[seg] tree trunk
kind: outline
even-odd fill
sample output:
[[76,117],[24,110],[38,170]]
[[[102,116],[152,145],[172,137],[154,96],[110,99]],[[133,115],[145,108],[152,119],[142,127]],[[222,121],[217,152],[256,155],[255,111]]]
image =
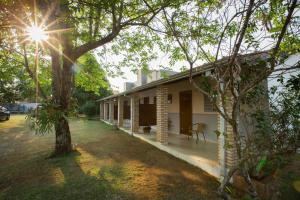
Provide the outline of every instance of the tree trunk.
[[70,101],[72,84],[71,81],[72,74],[71,69],[72,63],[62,58],[57,51],[51,49],[52,69],[52,92],[53,96],[52,98],[53,102],[57,107],[57,112],[62,112],[64,116],[63,116],[56,122],[55,127],[55,133],[56,137],[55,146],[55,150],[52,156],[68,153],[73,150],[72,149],[71,136],[68,121],[67,119]]
[[[56,106],[57,112],[63,113],[63,116],[58,119],[55,124],[55,133],[56,137],[55,142],[55,149],[53,153],[53,157],[54,156],[67,153],[73,150],[72,149],[71,136],[67,117],[68,115],[70,98],[71,94],[71,88],[72,86],[70,81],[72,74],[71,70],[72,62],[66,59],[70,54],[69,50],[73,48],[70,41],[70,34],[66,33],[55,32],[55,30],[63,29],[67,27],[66,22],[63,20],[58,21],[59,17],[60,18],[66,18],[66,5],[62,3],[55,4],[51,3],[46,3],[42,6],[47,8],[53,6],[55,7],[55,13],[49,16],[50,22],[59,21],[51,26],[54,32],[49,39],[51,44],[53,44],[48,46],[50,51],[52,68],[52,103]],[[61,53],[60,50],[64,50]]]
[[68,121],[65,117],[61,117],[59,121],[55,127],[56,140],[55,145],[55,150],[54,154],[57,155],[64,154],[72,151],[71,136]]
[[71,91],[72,86],[71,81],[72,74],[71,71],[71,65],[69,64],[64,63],[62,73],[60,77],[64,77],[63,79],[61,78],[59,82],[61,84],[55,84],[53,85],[55,90],[60,92],[55,95],[54,96],[54,101],[59,107],[59,111],[63,113],[65,115],[64,116],[60,118],[55,126],[56,137],[55,150],[55,155],[63,154],[72,151],[71,136],[68,122],[67,118],[70,105]]

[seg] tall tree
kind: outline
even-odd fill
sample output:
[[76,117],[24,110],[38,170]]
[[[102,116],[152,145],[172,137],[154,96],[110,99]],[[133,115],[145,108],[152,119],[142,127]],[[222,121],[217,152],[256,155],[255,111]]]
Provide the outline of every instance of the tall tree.
[[[154,27],[148,27],[152,30],[161,33],[165,35],[165,40],[176,45],[170,45],[168,49],[170,50],[172,59],[177,60],[185,60],[188,64],[190,72],[190,81],[192,85],[210,99],[219,113],[232,128],[233,134],[233,142],[226,143],[227,148],[234,148],[234,152],[237,156],[237,164],[229,168],[229,172],[226,173],[219,190],[221,195],[228,198],[230,197],[223,191],[234,173],[239,170],[250,187],[249,192],[253,197],[258,198],[257,192],[251,181],[249,174],[252,158],[256,160],[260,157],[262,152],[255,149],[251,151],[255,145],[254,143],[245,143],[242,137],[240,129],[240,110],[243,102],[249,94],[258,88],[260,84],[276,71],[282,71],[295,70],[299,69],[299,62],[291,66],[282,66],[283,55],[289,55],[295,53],[299,53],[299,19],[295,13],[299,6],[298,0],[286,1],[277,1],[251,0],[249,1],[219,1],[193,2],[192,4],[180,6],[180,9],[174,10],[167,8],[163,9],[163,22],[158,28]],[[198,65],[205,60],[213,67],[213,73],[209,78],[199,82],[192,76],[194,67]],[[216,85],[207,84],[207,81],[214,82]],[[249,53],[245,56],[242,56],[243,53]],[[224,58],[219,62],[220,57]]]
[[[29,26],[39,27],[45,30],[50,38],[42,43],[45,48],[44,53],[49,55],[51,59],[52,79],[52,101],[63,114],[54,124],[56,136],[55,150],[55,154],[59,154],[69,152],[72,150],[70,131],[67,118],[70,105],[71,92],[73,80],[72,79],[73,75],[72,68],[77,59],[86,53],[94,49],[109,43],[123,31],[133,26],[144,26],[150,23],[164,7],[177,5],[181,1],[160,1],[136,0],[132,1],[110,0],[99,1],[95,0],[79,0],[75,1],[67,0],[58,0],[50,1],[41,0],[11,1],[1,0],[1,11],[0,15],[3,20],[1,24],[1,30],[6,31],[6,35],[2,34],[3,38],[9,43],[15,42],[14,47],[23,53],[24,57],[24,64],[27,65],[26,58],[30,53],[26,51],[31,44],[21,36],[28,35],[27,31]],[[40,87],[36,73],[30,73],[38,88]],[[44,94],[40,88],[38,93]]]

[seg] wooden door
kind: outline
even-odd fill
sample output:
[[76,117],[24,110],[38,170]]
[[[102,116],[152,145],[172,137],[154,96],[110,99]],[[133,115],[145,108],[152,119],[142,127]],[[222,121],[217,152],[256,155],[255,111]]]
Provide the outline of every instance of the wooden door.
[[118,104],[114,104],[114,120],[118,120]]
[[125,100],[123,104],[123,119],[130,119],[130,108],[129,101]]
[[107,121],[109,118],[110,120],[110,115],[109,117],[110,113],[110,108],[109,103],[106,103],[106,109],[107,107],[106,112]]
[[180,92],[179,97],[180,95],[180,134],[190,135],[189,129],[191,128],[192,124],[192,92],[191,90],[189,91]]

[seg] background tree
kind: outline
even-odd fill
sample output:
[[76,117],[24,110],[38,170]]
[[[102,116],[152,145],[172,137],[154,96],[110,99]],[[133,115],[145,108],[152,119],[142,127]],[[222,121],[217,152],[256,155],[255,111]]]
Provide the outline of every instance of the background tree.
[[2,51],[1,50],[0,63],[0,103],[13,103],[20,100],[33,98],[34,94],[34,86],[32,81],[27,79],[29,79],[29,78],[27,74],[26,74],[22,64],[21,64],[17,62],[13,59],[8,58],[6,55],[2,55],[6,52]]
[[[1,29],[6,32],[5,38],[9,43],[13,43],[15,48],[23,50],[24,59],[26,60],[28,46],[33,46],[27,41],[22,39],[22,35],[27,35],[26,30],[30,25],[38,26],[46,30],[49,36],[46,42],[43,44],[45,48],[45,54],[50,56],[52,78],[51,103],[53,103],[57,113],[61,113],[58,120],[54,122],[56,137],[55,150],[54,154],[59,154],[68,152],[72,150],[71,137],[67,118],[71,103],[70,103],[73,78],[73,67],[78,58],[90,51],[94,49],[102,46],[110,42],[122,32],[132,26],[146,25],[165,7],[178,4],[181,1],[138,1],[140,0],[126,2],[117,0],[111,1],[96,1],[92,0],[84,1],[79,0],[77,1],[59,0],[53,1],[28,1],[2,1],[1,10],[1,18],[3,19]],[[31,74],[38,88],[40,85],[35,74]],[[39,89],[41,95],[44,96],[42,90]]]
[[99,113],[99,108],[97,104],[96,105],[96,100],[112,94],[109,84],[107,80],[105,71],[101,68],[94,55],[90,54],[86,54],[78,59],[78,63],[76,68],[75,79],[75,87],[73,93],[73,97],[76,99],[78,108],[77,112],[86,114],[89,118]]

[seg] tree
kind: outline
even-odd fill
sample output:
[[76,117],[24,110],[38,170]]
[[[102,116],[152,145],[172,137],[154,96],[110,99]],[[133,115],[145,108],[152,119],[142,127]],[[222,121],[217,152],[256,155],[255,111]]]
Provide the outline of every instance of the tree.
[[75,87],[73,91],[73,96],[76,100],[76,103],[78,108],[77,112],[86,114],[89,118],[90,117],[94,116],[99,110],[96,104],[96,100],[112,94],[110,86],[107,80],[105,71],[101,68],[94,55],[89,53],[79,58],[78,63],[76,67],[75,80]]
[[23,63],[19,61],[23,58],[19,56],[10,57],[8,51],[1,51],[0,54],[0,103],[13,103],[16,101],[27,99],[31,99],[34,95],[34,85],[32,81],[27,78],[29,78],[23,66]]
[[[257,89],[262,82],[275,71],[286,71],[299,68],[299,63],[293,66],[283,67],[277,67],[282,61],[282,55],[288,55],[300,51],[296,46],[300,44],[299,39],[299,31],[295,31],[300,19],[293,14],[299,5],[296,0],[292,1],[257,1],[251,0],[246,2],[227,1],[221,2],[217,1],[197,2],[182,6],[179,10],[163,9],[164,22],[161,26],[163,29],[150,28],[155,31],[165,34],[165,38],[171,42],[175,41],[175,46],[170,46],[172,59],[179,60],[186,60],[190,69],[190,81],[193,86],[208,97],[213,102],[216,109],[220,114],[232,128],[234,143],[228,144],[227,149],[234,145],[237,158],[237,165],[230,169],[225,176],[219,189],[220,194],[225,198],[229,198],[224,189],[235,172],[239,170],[250,187],[249,192],[253,197],[259,198],[249,176],[250,156],[249,152],[254,153],[257,159],[262,154],[256,150],[250,152],[252,143],[248,143],[244,148],[243,141],[239,128],[239,112],[242,103],[250,92]],[[216,82],[215,87],[208,87],[209,85],[202,81],[200,84],[193,78],[192,73],[193,67],[203,60],[211,64],[214,68],[214,72],[212,76],[205,81]],[[258,51],[266,50],[265,45],[269,47],[268,51],[256,53]],[[240,53],[252,53],[242,57]],[[223,59],[219,62],[219,55],[223,55]],[[297,45],[292,44],[294,41]],[[269,62],[269,66],[265,64]]]
[[78,64],[76,65],[75,74],[75,85],[80,88],[82,88],[87,92],[91,92],[97,95],[108,95],[102,90],[101,92],[101,89],[105,89],[109,90],[110,86],[106,78],[106,73],[101,67],[97,61],[94,55],[88,53],[78,59]]
[[[45,50],[45,54],[49,55],[51,59],[52,96],[51,99],[52,103],[56,105],[57,112],[61,112],[60,118],[54,123],[56,136],[55,150],[54,154],[60,154],[72,151],[71,138],[67,117],[70,106],[71,93],[73,82],[72,67],[79,57],[92,50],[102,46],[110,42],[122,32],[132,26],[143,26],[149,24],[154,17],[165,7],[178,4],[181,1],[137,1],[139,0],[126,2],[117,0],[95,1],[96,0],[80,1],[82,0],[74,1],[62,0],[50,1],[21,1],[7,1],[3,0],[1,7],[1,16],[2,20],[1,29],[6,31],[3,35],[6,41],[12,38],[9,35],[18,36],[26,35],[26,28],[31,25],[40,26],[47,31],[49,37],[46,43],[43,43]],[[20,50],[21,49],[24,56],[24,64],[28,66],[28,62],[26,62],[27,50],[30,45],[24,38],[19,37],[7,43],[15,43],[14,48]],[[36,73],[30,73],[32,78],[35,82],[41,96],[46,97],[40,87]]]
[[296,151],[300,144],[300,114],[300,76],[299,72],[291,76],[285,81],[281,74],[277,79],[279,86],[273,86],[271,89],[271,93],[272,97],[270,103],[270,116],[273,124],[272,128],[273,134],[274,147],[275,151],[280,153],[290,151]]

